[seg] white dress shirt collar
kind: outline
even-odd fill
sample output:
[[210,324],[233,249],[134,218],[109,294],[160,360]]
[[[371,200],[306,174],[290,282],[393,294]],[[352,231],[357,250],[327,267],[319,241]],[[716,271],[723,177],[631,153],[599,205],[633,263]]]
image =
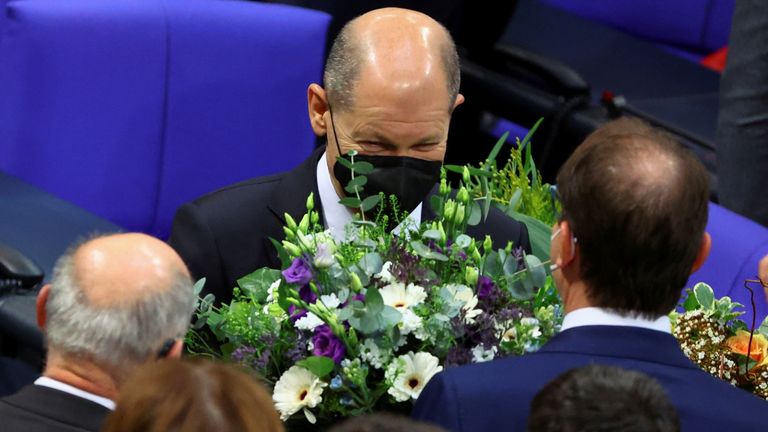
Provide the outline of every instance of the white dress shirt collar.
[[[326,227],[337,241],[342,241],[345,237],[345,226],[353,220],[353,214],[352,210],[338,202],[339,198],[333,185],[327,165],[327,156],[324,152],[317,165],[316,173],[320,202]],[[422,203],[420,203],[410,214],[408,224],[411,226],[418,226],[421,221],[421,217]],[[393,230],[397,235],[406,221],[404,221]]]
[[655,320],[651,320],[640,317],[624,316],[610,310],[596,307],[588,307],[575,310],[565,315],[561,329],[561,331],[576,327],[595,325],[622,326],[636,327],[659,331],[667,333],[671,333],[671,324],[668,316],[663,316]]
[[103,406],[108,409],[114,411],[115,407],[115,402],[110,399],[88,392],[49,377],[44,376],[37,379],[34,383],[36,385],[52,388],[93,402]]

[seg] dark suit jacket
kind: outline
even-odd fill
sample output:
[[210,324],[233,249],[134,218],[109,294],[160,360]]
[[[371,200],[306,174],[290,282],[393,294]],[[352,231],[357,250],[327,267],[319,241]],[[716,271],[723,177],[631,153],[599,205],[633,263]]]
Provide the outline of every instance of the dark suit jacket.
[[644,372],[657,380],[665,389],[671,401],[678,411],[683,431],[765,431],[768,424],[768,402],[705,373],[686,358],[674,337],[666,333],[639,328],[612,326],[587,326],[569,329],[557,335],[537,352],[519,357],[503,359],[480,364],[449,369],[433,377],[417,401],[413,413],[413,417],[439,424],[452,431],[524,431],[532,398],[546,384],[565,371],[592,363],[611,365]]
[[[231,288],[235,286],[237,279],[262,267],[280,268],[276,250],[268,238],[283,240],[284,212],[299,220],[306,212],[306,198],[314,191],[315,202],[320,203],[316,177],[317,164],[324,151],[324,147],[319,147],[307,160],[290,172],[248,180],[225,188],[202,197],[180,207],[175,217],[170,238],[170,243],[186,263],[194,278],[207,277],[205,292],[215,294],[217,301],[228,303],[231,299]],[[530,251],[528,232],[524,225],[515,221],[493,208],[485,223],[469,228],[467,234],[481,240],[487,234],[492,234],[496,247],[503,247],[509,241]],[[426,199],[423,206],[422,220],[435,218]]]
[[102,424],[110,410],[103,406],[85,399],[51,388],[32,384],[13,395],[0,400],[0,429],[6,432],[22,431],[27,432],[51,432],[100,431]]

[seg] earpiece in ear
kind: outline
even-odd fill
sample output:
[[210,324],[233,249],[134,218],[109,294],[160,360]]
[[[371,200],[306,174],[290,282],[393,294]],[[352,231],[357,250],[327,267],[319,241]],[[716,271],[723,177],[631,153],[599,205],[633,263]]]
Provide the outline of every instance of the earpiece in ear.
[[170,339],[165,341],[163,345],[157,354],[157,358],[161,359],[167,357],[172,349],[175,343],[175,339]]

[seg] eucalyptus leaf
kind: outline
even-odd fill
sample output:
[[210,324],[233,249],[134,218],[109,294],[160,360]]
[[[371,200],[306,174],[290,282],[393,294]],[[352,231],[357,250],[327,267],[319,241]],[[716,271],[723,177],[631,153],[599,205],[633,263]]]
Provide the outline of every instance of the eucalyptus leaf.
[[441,253],[432,251],[424,255],[425,258],[445,262],[449,260],[449,258],[445,255]]
[[399,323],[402,318],[402,314],[398,310],[393,307],[389,306],[384,306],[383,310],[382,310],[380,315],[382,319],[383,323],[382,323],[385,328],[389,328],[395,326]]
[[383,310],[384,306],[383,299],[379,291],[379,289],[373,286],[366,291],[365,306],[369,313],[374,314],[379,314]]
[[341,309],[337,309],[336,314],[338,320],[341,321],[346,321],[350,319],[353,315],[354,312],[354,308],[352,306],[348,306]]
[[369,252],[362,257],[358,263],[359,266],[364,270],[367,275],[372,275],[376,274],[380,272],[383,266],[383,259],[378,253],[374,252]]
[[516,279],[510,276],[506,276],[507,284],[507,289],[512,297],[517,300],[527,300],[532,298],[534,294],[534,288],[533,284],[525,274],[523,277]]
[[338,156],[336,159],[337,162],[341,165],[351,170],[352,168],[353,170],[353,165],[351,161],[343,157]]
[[478,225],[481,221],[482,217],[482,210],[480,206],[477,202],[473,200],[469,209],[470,213],[467,221],[467,225],[472,226]]
[[398,346],[401,338],[401,332],[399,326],[395,325],[392,328],[390,335],[392,345],[394,346]]
[[511,255],[507,255],[503,259],[502,269],[505,276],[509,276],[514,274],[518,269],[518,263],[516,259]]
[[333,359],[323,356],[311,356],[301,360],[297,361],[296,365],[303,367],[319,378],[323,378],[332,372],[335,366]]
[[347,192],[351,194],[356,194],[363,191],[365,189],[361,186],[355,186],[349,185],[344,188],[344,190]]
[[206,278],[201,278],[194,284],[193,288],[193,292],[196,297],[200,297],[200,294],[206,282]]
[[529,276],[535,288],[540,288],[544,286],[546,279],[546,272],[545,268],[539,258],[534,255],[525,255],[525,258],[524,258]]
[[490,253],[486,254],[483,269],[483,275],[493,278],[495,278],[502,273],[502,265],[497,252],[491,251]]
[[355,197],[345,197],[341,199],[340,198],[339,203],[347,207],[355,208],[359,208],[361,204],[361,200]]
[[352,168],[356,174],[361,174],[366,175],[371,173],[374,171],[374,167],[371,163],[364,161],[357,161],[352,164]]
[[436,241],[440,241],[442,237],[440,231],[439,231],[435,229],[431,229],[426,231],[422,234],[422,237],[430,239]]
[[466,249],[471,243],[471,239],[468,235],[464,234],[461,234],[456,238],[455,243],[458,246],[463,249]]
[[367,177],[363,176],[357,176],[349,181],[346,186],[362,186],[366,185],[368,180]]
[[380,195],[371,195],[363,200],[361,204],[361,208],[363,212],[365,212],[369,211],[375,207],[380,201],[381,199]]
[[421,242],[416,240],[410,241],[410,245],[413,249],[416,254],[423,257],[432,252],[432,251],[428,246]]

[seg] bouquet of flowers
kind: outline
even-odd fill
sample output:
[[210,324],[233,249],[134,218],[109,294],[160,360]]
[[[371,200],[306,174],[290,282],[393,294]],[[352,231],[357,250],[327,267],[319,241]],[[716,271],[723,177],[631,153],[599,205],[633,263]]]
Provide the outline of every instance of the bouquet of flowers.
[[212,295],[199,301],[197,319],[186,341],[192,353],[216,356],[242,364],[259,374],[273,390],[273,399],[283,419],[302,423],[329,422],[339,418],[377,410],[407,411],[433,375],[447,367],[521,354],[536,350],[557,331],[562,318],[559,298],[541,260],[510,244],[496,250],[490,237],[478,242],[465,234],[467,226],[480,222],[485,213],[462,183],[454,195],[448,185],[443,171],[438,194],[431,201],[437,219],[416,224],[406,218],[400,221],[400,234],[390,232],[388,219],[398,211],[379,212],[372,222],[364,217],[379,204],[387,204],[397,210],[396,201],[377,196],[359,199],[370,164],[355,161],[353,151],[342,163],[353,171],[344,204],[360,209],[355,220],[346,229],[344,240],[337,240],[321,226],[312,195],[307,200],[307,213],[298,222],[286,214],[285,241],[273,241],[283,264],[283,271],[263,268],[239,280],[231,304],[214,307]]
[[684,353],[695,363],[707,372],[732,384],[751,392],[768,400],[768,317],[757,329],[751,330],[743,321],[737,318],[744,313],[737,310],[744,306],[734,302],[727,296],[716,300],[712,289],[708,284],[700,283],[687,291],[682,313],[672,312],[673,334],[680,343]]

